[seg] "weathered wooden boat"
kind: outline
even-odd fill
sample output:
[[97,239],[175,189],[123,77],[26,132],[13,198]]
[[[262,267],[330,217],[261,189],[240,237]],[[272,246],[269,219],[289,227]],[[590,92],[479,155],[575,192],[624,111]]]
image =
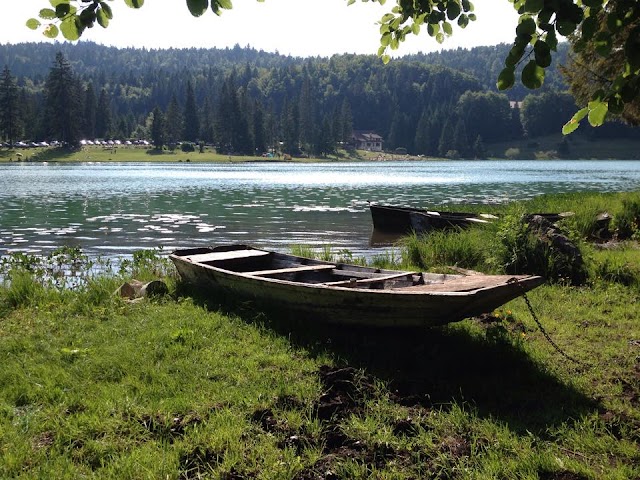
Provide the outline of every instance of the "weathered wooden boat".
[[[400,234],[405,234],[413,232],[424,233],[429,231],[456,228],[466,228],[473,225],[479,225],[491,223],[499,217],[492,214],[482,213],[436,211],[411,207],[383,205],[369,204],[370,208],[374,229],[380,232]],[[561,213],[533,213],[527,214],[528,218],[538,214],[553,223],[572,215],[571,211]]]
[[301,319],[316,319],[333,323],[384,327],[397,326],[408,327],[441,325],[491,311],[543,283],[543,279],[538,276],[485,275],[481,274],[467,276],[378,269],[337,262],[328,262],[264,250],[242,245],[227,245],[214,247],[177,250],[170,255],[183,281],[197,288],[205,294],[232,295],[236,298],[253,300],[259,305],[295,313]]
[[463,212],[443,212],[410,207],[369,204],[370,208],[374,229],[383,232],[406,234],[414,231],[418,233],[423,233],[432,230],[438,230],[458,227],[463,228],[476,224],[486,224],[498,217],[488,214],[482,214]]

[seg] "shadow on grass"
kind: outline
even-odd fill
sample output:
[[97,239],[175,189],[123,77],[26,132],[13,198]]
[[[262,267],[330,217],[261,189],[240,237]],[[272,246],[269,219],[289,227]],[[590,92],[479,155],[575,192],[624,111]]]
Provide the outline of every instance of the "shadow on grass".
[[391,398],[407,407],[417,405],[427,408],[443,408],[452,403],[472,406],[481,417],[490,417],[506,423],[510,429],[521,434],[533,432],[544,437],[546,429],[601,409],[599,404],[545,371],[545,367],[535,362],[501,333],[501,328],[489,327],[486,336],[474,335],[463,324],[427,329],[376,329],[322,324],[309,317],[283,315],[282,311],[261,309],[261,314],[247,303],[235,304],[218,300],[206,300],[197,292],[189,291],[189,295],[206,307],[239,316],[249,323],[260,324],[287,338],[294,344],[307,350],[314,356],[327,352],[346,366],[356,367],[386,384]]

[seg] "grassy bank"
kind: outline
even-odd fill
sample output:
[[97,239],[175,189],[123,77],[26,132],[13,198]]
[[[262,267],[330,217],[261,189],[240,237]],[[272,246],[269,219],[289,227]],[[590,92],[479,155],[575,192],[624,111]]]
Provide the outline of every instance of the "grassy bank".
[[[178,148],[173,150],[165,149],[159,151],[150,147],[120,145],[115,148],[98,146],[85,146],[77,150],[70,150],[58,148],[40,148],[12,149],[0,148],[0,162],[21,161],[45,162],[49,161],[64,162],[207,162],[227,163],[292,161],[297,162],[340,161],[366,161],[416,159],[439,160],[435,157],[419,157],[386,153],[359,151],[354,153],[343,150],[325,157],[299,158],[282,157],[266,158],[261,156],[217,154],[212,147],[206,147],[201,154],[197,148],[195,152],[184,152]],[[565,137],[560,134],[528,139],[487,144],[487,158],[496,159],[512,158],[517,160],[566,158],[571,159],[640,159],[640,140],[630,139],[599,140],[592,141],[580,135]]]
[[[573,288],[561,282],[541,286],[527,296],[544,329],[573,361],[558,353],[538,328],[522,298],[490,314],[437,329],[414,331],[376,331],[308,325],[303,318],[286,322],[276,313],[268,316],[252,310],[250,306],[210,303],[182,289],[171,267],[152,253],[141,253],[111,276],[96,276],[72,288],[56,287],[56,268],[41,269],[33,258],[3,264],[10,277],[0,290],[0,478],[228,478],[319,479],[323,478],[562,479],[627,479],[640,477],[640,273],[629,266],[626,276],[601,274],[639,263],[637,245],[631,240],[608,249],[585,250],[590,280]],[[170,295],[131,303],[112,295],[125,278],[151,279],[160,276],[168,282]],[[411,256],[412,245],[399,248],[399,256],[375,259],[381,263],[419,263],[429,260],[431,268],[444,268],[453,259],[445,254],[430,260]],[[591,195],[545,199],[562,210],[573,210],[596,201]],[[453,235],[440,241],[462,258],[464,254]],[[608,198],[607,204],[619,210],[625,196]]]
[[225,155],[216,153],[215,149],[207,146],[201,154],[197,148],[195,152],[184,152],[179,149],[172,150],[164,149],[160,151],[149,147],[131,146],[119,146],[115,148],[94,146],[85,146],[80,149],[72,150],[57,148],[30,148],[17,150],[5,149],[0,149],[0,162],[22,161],[43,162],[53,161],[58,162],[195,162],[237,163],[248,162],[268,162],[289,161],[302,162],[333,161],[337,160],[346,161],[359,159],[359,157],[352,157],[343,152],[323,158],[290,158],[279,157],[267,158],[260,156],[234,155]]

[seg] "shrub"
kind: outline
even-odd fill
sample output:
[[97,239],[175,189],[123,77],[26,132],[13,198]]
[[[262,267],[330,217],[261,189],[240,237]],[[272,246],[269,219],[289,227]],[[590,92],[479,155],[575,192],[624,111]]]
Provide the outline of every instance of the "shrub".
[[622,199],[622,210],[614,215],[611,226],[619,239],[637,238],[640,230],[640,200]]

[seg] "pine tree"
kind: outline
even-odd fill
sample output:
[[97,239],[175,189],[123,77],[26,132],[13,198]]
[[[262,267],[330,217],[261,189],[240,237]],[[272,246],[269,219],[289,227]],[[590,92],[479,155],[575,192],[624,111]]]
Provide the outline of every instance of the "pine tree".
[[58,51],[53,65],[46,80],[44,88],[46,100],[45,119],[48,135],[54,137],[65,145],[74,146],[79,144],[81,130],[79,119],[83,114],[82,101],[80,94],[82,90],[79,80],[74,73],[71,66],[62,53]]
[[0,83],[0,130],[4,138],[12,145],[15,143],[16,136],[20,127],[20,116],[18,90],[15,80],[7,66],[5,66]]
[[165,115],[166,132],[167,142],[172,149],[178,141],[180,141],[183,131],[183,119],[175,94],[173,94]]
[[96,135],[96,124],[97,104],[97,100],[93,85],[92,83],[89,83],[85,91],[84,114],[84,126],[83,133],[86,138],[94,139]]
[[308,75],[305,75],[303,79],[302,87],[298,103],[299,138],[299,143],[303,148],[308,149],[311,145],[315,136],[314,131],[316,124],[314,118],[312,103],[311,83]]
[[341,109],[341,126],[342,128],[340,141],[345,142],[350,142],[353,131],[353,117],[350,102],[345,98],[342,104]]
[[96,136],[103,139],[111,136],[113,126],[112,125],[112,118],[109,95],[104,87],[100,94],[97,106],[96,115]]
[[152,141],[156,149],[162,149],[162,148],[166,141],[166,128],[164,116],[158,107],[155,107],[152,114],[153,118],[152,120],[151,133]]
[[184,112],[184,126],[183,139],[191,142],[195,142],[199,139],[200,129],[200,122],[195,99],[194,91],[191,82],[188,82],[187,89]]

